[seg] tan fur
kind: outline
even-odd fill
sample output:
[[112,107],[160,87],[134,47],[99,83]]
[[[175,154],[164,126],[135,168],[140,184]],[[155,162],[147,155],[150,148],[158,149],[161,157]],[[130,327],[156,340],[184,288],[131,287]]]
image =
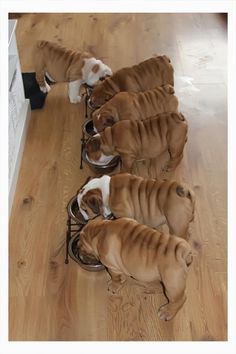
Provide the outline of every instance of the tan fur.
[[186,280],[190,264],[192,263],[192,255],[191,248],[187,242],[174,235],[170,236],[140,224],[133,220],[126,218],[121,218],[113,221],[103,220],[96,220],[91,221],[83,228],[77,246],[82,259],[87,260],[98,259],[105,265],[111,277],[108,290],[116,293],[124,284],[127,276],[131,276],[138,281],[145,282],[147,285],[154,282],[158,286],[160,281],[163,283],[168,303],[160,307],[157,315],[164,320],[169,320],[175,316],[186,300],[185,290],[186,284]]
[[[166,222],[169,228],[169,232],[183,238],[187,239],[189,226],[194,217],[195,199],[194,192],[185,184],[174,181],[147,179],[125,173],[111,176],[110,185],[110,193],[107,207],[109,207],[111,211],[116,218],[127,217],[134,219],[140,223],[144,224],[151,227],[157,227]],[[93,218],[97,215],[102,213],[102,208],[101,206],[99,212],[91,205],[89,206],[87,201],[89,192],[89,199],[92,195],[97,200],[96,204],[102,206],[102,198],[101,190],[97,189],[91,189],[82,197],[83,207],[85,207],[89,219]]]
[[46,71],[56,82],[69,82],[77,80],[82,78],[82,73],[81,71],[84,64],[84,58],[92,58],[92,55],[86,52],[78,51],[74,51],[63,47],[58,45],[58,44],[46,41],[38,41],[36,45],[34,56],[35,67],[36,73],[36,79],[41,87],[45,85],[44,78]]
[[123,91],[130,91],[137,92],[144,91],[163,85],[167,84],[174,85],[174,71],[172,66],[168,57],[164,55],[151,58],[131,67],[123,68],[119,70],[109,78],[108,78],[101,83],[96,86],[93,90],[89,101],[91,106],[94,108],[98,108],[111,98],[117,93]]
[[97,162],[102,153],[106,155],[120,155],[122,163],[121,172],[131,172],[135,160],[155,158],[167,150],[170,155],[170,159],[163,168],[168,171],[174,169],[180,162],[183,156],[183,151],[187,138],[187,132],[188,126],[186,121],[182,114],[172,113],[163,113],[143,121],[137,121],[125,120],[119,121],[111,127],[107,127],[103,132],[88,141],[85,147],[88,156],[91,161]]
[[99,133],[105,128],[112,125],[120,120],[143,120],[161,113],[168,112],[178,112],[178,100],[174,93],[174,88],[170,85],[164,85],[147,91],[135,93],[133,92],[122,92],[118,93],[114,96],[99,109],[92,113],[93,124]]

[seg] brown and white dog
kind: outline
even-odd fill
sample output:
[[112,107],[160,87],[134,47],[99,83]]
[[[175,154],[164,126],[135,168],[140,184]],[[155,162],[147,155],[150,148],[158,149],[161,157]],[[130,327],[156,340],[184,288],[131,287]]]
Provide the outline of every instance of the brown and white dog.
[[45,82],[45,74],[51,81],[60,82],[69,82],[69,98],[71,103],[76,103],[80,102],[81,98],[79,94],[80,87],[84,82],[90,86],[93,86],[100,79],[108,75],[112,75],[111,69],[100,60],[95,59],[91,54],[85,52],[69,50],[54,43],[46,41],[38,41],[35,48],[34,57],[36,73],[36,79],[42,92],[47,92],[50,90],[50,86]]
[[93,124],[95,131],[99,132],[103,131],[105,127],[111,126],[115,123],[121,120],[143,120],[157,115],[158,114],[166,112],[178,112],[178,100],[174,93],[174,87],[168,84],[147,91],[135,93],[136,92],[122,92],[118,93],[114,96],[100,108],[92,113]]
[[125,282],[127,277],[132,277],[138,281],[158,286],[159,282],[163,283],[168,303],[161,306],[158,312],[159,319],[168,320],[172,319],[183,305],[186,300],[186,296],[185,292],[187,275],[193,259],[191,248],[189,244],[184,240],[176,236],[163,233],[140,224],[135,221],[128,218],[121,218],[116,220],[92,220],[85,226],[80,234],[80,238],[77,244],[80,256],[82,260],[94,259],[98,260],[106,267],[111,279],[108,284],[108,289],[114,293],[120,290]]
[[185,184],[174,181],[148,179],[124,173],[111,176],[105,175],[99,178],[94,178],[84,185],[79,191],[77,196],[77,200],[80,211],[86,221],[100,215],[107,217],[112,213],[115,218],[128,217],[148,226],[156,228],[164,223],[168,225],[170,234],[174,234],[183,238],[188,238],[188,233],[189,225],[194,216],[195,198],[194,192]]
[[121,159],[121,172],[132,172],[133,164],[137,160],[156,158],[164,152],[168,150],[170,157],[163,168],[164,170],[169,171],[175,168],[180,162],[183,156],[183,151],[187,138],[188,125],[183,115],[175,113],[162,113],[155,117],[140,121],[122,120],[110,127],[105,128],[105,130],[95,135],[86,142],[85,149],[87,158],[91,163],[98,164],[102,164],[106,163],[118,154]]
[[144,91],[160,86],[167,84],[174,86],[174,71],[169,58],[164,55],[151,58],[131,67],[122,68],[115,73],[109,78],[106,79],[101,83],[95,86],[90,97],[89,102],[90,107],[94,109],[100,107],[107,101],[113,97],[117,93],[123,91],[130,91],[137,92]]

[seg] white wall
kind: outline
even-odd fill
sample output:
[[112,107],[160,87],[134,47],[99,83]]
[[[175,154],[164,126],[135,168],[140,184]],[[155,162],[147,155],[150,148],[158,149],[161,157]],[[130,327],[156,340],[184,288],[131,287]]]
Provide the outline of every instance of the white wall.
[[20,65],[15,34],[17,22],[16,20],[9,20],[8,54],[9,68],[8,78],[9,78],[8,86],[9,94],[9,103],[8,126],[8,138],[9,174],[8,181],[9,179],[9,216],[14,196],[22,156],[30,113],[29,104],[29,100],[25,99]]

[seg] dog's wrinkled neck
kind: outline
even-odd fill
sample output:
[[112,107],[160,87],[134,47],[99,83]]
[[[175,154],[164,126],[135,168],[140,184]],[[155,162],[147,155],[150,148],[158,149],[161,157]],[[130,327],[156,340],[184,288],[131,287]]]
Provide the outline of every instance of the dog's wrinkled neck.
[[120,91],[119,88],[112,79],[112,77],[109,77],[105,79],[102,83],[103,87],[103,91],[112,98],[114,95]]
[[113,145],[112,138],[112,132],[111,127],[106,127],[104,131],[100,133],[101,145],[101,151],[106,155],[117,155],[117,153],[115,153],[115,149]]

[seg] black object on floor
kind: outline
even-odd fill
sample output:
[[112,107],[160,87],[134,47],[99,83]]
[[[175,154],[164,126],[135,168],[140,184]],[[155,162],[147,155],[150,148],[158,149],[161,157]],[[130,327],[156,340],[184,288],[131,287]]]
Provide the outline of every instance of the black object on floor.
[[[42,108],[44,104],[47,94],[48,93],[43,93],[40,89],[38,84],[36,80],[36,76],[35,72],[31,72],[29,73],[22,73],[23,83],[24,87],[25,97],[30,99],[30,103],[31,107],[32,110]],[[48,84],[52,84],[51,83],[45,76],[45,78]]]

